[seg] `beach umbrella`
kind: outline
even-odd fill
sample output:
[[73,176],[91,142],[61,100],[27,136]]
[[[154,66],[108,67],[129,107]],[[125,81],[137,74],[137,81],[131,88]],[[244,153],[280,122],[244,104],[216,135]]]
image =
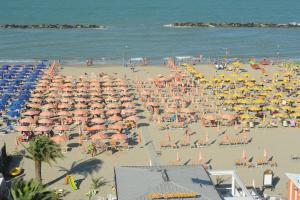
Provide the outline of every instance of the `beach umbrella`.
[[48,119],[40,119],[39,118],[38,123],[43,124],[52,124],[53,123],[52,120]]
[[31,116],[38,115],[39,111],[33,110],[29,110],[25,112],[22,114],[25,116]]
[[59,110],[60,109],[64,109],[68,108],[73,107],[73,106],[67,103],[61,103],[59,104],[58,105]]
[[91,127],[90,130],[95,131],[101,131],[106,129],[107,128],[103,125],[95,125]]
[[87,105],[82,103],[77,103],[79,104],[75,104],[75,108],[80,109],[88,108],[87,107]]
[[203,153],[199,152],[198,156],[198,160],[201,164],[203,158],[202,155],[202,154]]
[[85,115],[88,113],[84,110],[80,109],[78,110],[76,110],[75,109],[74,114],[80,116]]
[[191,114],[196,112],[193,110],[194,109],[189,108],[185,108],[180,111],[183,113]]
[[68,103],[72,101],[72,99],[71,98],[67,98],[65,97],[60,99],[59,98],[60,102],[64,103]]
[[273,115],[274,117],[283,118],[288,118],[288,115],[285,113],[277,113]]
[[50,104],[46,104],[42,106],[42,109],[50,109],[48,110],[53,109],[56,107],[54,104],[48,103]]
[[40,104],[34,103],[28,103],[27,106],[31,108],[39,108],[42,106]]
[[127,97],[124,97],[120,98],[120,101],[123,102],[128,102],[132,101],[132,98]]
[[238,105],[236,106],[235,107],[234,105],[233,110],[238,111],[244,111],[245,109],[245,107]]
[[117,133],[113,135],[112,134],[111,139],[116,140],[126,140],[127,138],[127,136],[125,134]]
[[233,120],[237,118],[237,115],[233,114],[224,114],[220,117],[223,119],[228,120]]
[[170,108],[166,108],[164,111],[164,112],[169,113],[176,113],[177,111],[177,109],[176,108],[168,107]]
[[121,114],[124,115],[132,115],[136,114],[137,111],[134,109],[125,109],[121,111]]
[[295,118],[296,118],[300,117],[300,112],[295,112],[297,113],[292,113],[291,116]]
[[256,116],[252,115],[246,113],[239,116],[241,117],[239,118],[244,119],[249,119],[256,118],[254,117]]
[[180,158],[178,150],[176,153],[176,161],[179,162],[180,162]]
[[30,98],[29,101],[35,103],[40,103],[42,100],[39,98]]
[[60,126],[55,126],[54,129],[56,131],[68,131],[69,130],[69,126],[65,125],[58,125]]
[[97,115],[104,114],[104,110],[96,109],[94,110],[90,110],[90,114],[95,115]]
[[130,107],[135,107],[135,104],[131,102],[126,102],[122,104],[122,106],[127,108]]
[[263,152],[263,156],[266,160],[268,156],[266,148],[264,148]]
[[108,138],[109,137],[105,134],[101,133],[97,133],[95,134],[91,136],[90,135],[90,139],[95,140],[103,140]]
[[250,101],[247,99],[238,99],[237,102],[241,104],[250,104]]
[[159,107],[159,104],[155,102],[149,102],[145,104],[147,108],[149,106],[155,107]]
[[92,121],[90,122],[97,124],[104,124],[105,122],[106,121],[101,118],[94,118],[90,120]]
[[237,102],[235,100],[227,99],[229,100],[225,100],[224,103],[225,104],[235,104]]
[[50,139],[57,143],[63,142],[67,142],[69,140],[68,136],[64,135],[58,135],[54,136]]
[[265,106],[264,108],[265,110],[269,110],[273,111],[277,109],[277,107],[270,105],[269,106]]
[[111,124],[113,125],[109,125],[108,128],[108,129],[113,130],[122,131],[123,127],[123,125],[121,124]]
[[122,113],[121,112],[121,110],[119,109],[111,109],[113,110],[108,110],[106,113],[106,115],[114,115]]
[[27,118],[20,119],[20,123],[27,123],[31,124],[34,123],[34,119],[31,117],[25,117]]
[[284,110],[285,110],[289,111],[293,109],[293,107],[285,105],[286,106],[282,106],[281,109]]
[[246,161],[247,159],[247,154],[245,150],[243,150],[242,157],[242,159]]
[[258,106],[251,106],[247,108],[249,109],[247,110],[254,111],[259,111],[262,109]]
[[205,119],[211,121],[213,121],[217,119],[218,118],[214,115],[208,115],[204,116]]
[[205,142],[208,143],[209,139],[208,133],[206,133],[205,136]]
[[40,116],[45,117],[52,117],[53,116],[53,112],[49,111],[42,111],[40,114]]
[[116,103],[110,103],[108,104],[104,107],[111,109],[116,109],[120,107],[120,105]]
[[94,103],[92,103],[91,106],[92,109],[99,108],[104,108],[104,105],[100,103],[96,102]]
[[34,131],[37,132],[47,132],[51,130],[51,127],[47,126],[39,126],[35,128]]
[[14,128],[16,129],[14,130],[20,131],[18,132],[31,131],[31,128],[27,126],[18,126]]
[[73,120],[78,122],[82,122],[82,123],[87,121],[89,119],[87,117],[77,116],[72,118],[74,119]]
[[169,132],[165,134],[166,140],[166,141],[171,142],[171,136]]
[[108,118],[108,121],[113,122],[122,121],[122,118],[118,116],[112,116]]
[[57,101],[55,97],[48,97],[44,100],[48,103],[53,103]]
[[125,117],[124,121],[132,121],[136,122],[140,119],[139,118],[138,116],[130,116],[126,118]]

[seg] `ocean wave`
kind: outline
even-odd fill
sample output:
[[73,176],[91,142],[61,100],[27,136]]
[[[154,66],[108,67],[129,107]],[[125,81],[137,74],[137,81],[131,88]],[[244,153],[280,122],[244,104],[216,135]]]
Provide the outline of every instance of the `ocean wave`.
[[0,59],[0,63],[9,63],[7,64],[12,63],[18,64],[21,63],[37,63],[41,61],[43,59]]

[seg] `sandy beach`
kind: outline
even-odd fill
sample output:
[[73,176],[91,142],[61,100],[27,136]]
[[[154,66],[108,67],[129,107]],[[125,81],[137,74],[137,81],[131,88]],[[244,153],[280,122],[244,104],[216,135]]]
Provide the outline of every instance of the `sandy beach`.
[[[91,175],[95,177],[103,177],[107,183],[99,189],[99,193],[95,196],[106,196],[107,194],[114,193],[113,187],[114,183],[114,166],[149,165],[152,158],[156,157],[161,165],[168,165],[173,164],[179,154],[180,158],[180,163],[188,165],[193,164],[193,161],[197,160],[199,153],[201,153],[204,163],[208,164],[215,170],[230,170],[235,169],[246,185],[250,186],[255,182],[256,187],[261,187],[263,183],[263,172],[267,169],[273,169],[275,177],[275,190],[265,190],[266,194],[285,197],[287,196],[287,181],[286,172],[299,173],[300,165],[300,161],[292,161],[291,155],[300,155],[299,146],[300,137],[299,132],[299,128],[286,127],[270,128],[251,128],[249,134],[251,142],[243,145],[229,146],[220,146],[219,144],[224,136],[224,131],[229,135],[239,135],[238,130],[233,127],[221,127],[219,131],[217,127],[206,127],[202,126],[200,121],[188,125],[189,132],[193,133],[190,137],[190,141],[193,142],[205,138],[207,134],[209,138],[209,145],[200,148],[182,147],[175,149],[170,148],[162,149],[159,144],[165,137],[168,132],[171,136],[171,140],[175,142],[180,141],[185,133],[185,129],[177,128],[173,128],[166,130],[161,130],[156,122],[149,120],[149,113],[142,104],[139,98],[137,100],[140,104],[138,108],[142,111],[138,115],[142,117],[139,127],[132,131],[142,134],[142,143],[127,150],[119,151],[113,154],[110,152],[105,152],[94,157],[85,153],[83,147],[77,145],[77,136],[70,140],[68,144],[72,149],[64,154],[65,158],[50,166],[44,163],[42,173],[44,183],[48,183],[50,188],[61,188],[68,192],[64,199],[68,200],[79,199],[87,199],[85,193],[88,193],[91,182]],[[79,77],[85,73],[89,76],[93,74],[105,73],[120,78],[128,78],[131,84],[135,86],[136,81],[145,81],[149,78],[157,77],[158,75],[167,76],[172,73],[169,68],[163,65],[156,65],[140,66],[136,67],[135,72],[122,66],[112,65],[97,65],[88,67],[77,65],[70,66],[62,66],[60,73],[67,76]],[[264,149],[267,149],[268,153],[277,164],[277,167],[271,168],[269,166],[248,168],[246,167],[236,167],[235,162],[242,157],[242,151],[247,152],[247,156],[255,161],[263,157]],[[22,145],[16,146],[15,138],[18,133],[11,133],[6,135],[0,135],[0,139],[6,142],[9,155],[23,150]],[[25,169],[25,179],[34,178],[34,162],[26,158],[14,162],[15,166],[19,165]],[[229,74],[233,72],[216,71],[213,65],[199,65],[195,68],[208,77],[217,76],[222,73]],[[75,180],[79,180],[79,189],[74,191],[71,186],[64,184],[64,176],[66,172],[60,167],[70,169],[73,163],[73,167],[70,171]],[[245,64],[242,68],[249,73],[256,79],[260,79],[262,74]],[[272,73],[281,70],[277,67],[273,66],[267,66],[268,73]],[[76,128],[70,132],[75,135],[78,133]]]

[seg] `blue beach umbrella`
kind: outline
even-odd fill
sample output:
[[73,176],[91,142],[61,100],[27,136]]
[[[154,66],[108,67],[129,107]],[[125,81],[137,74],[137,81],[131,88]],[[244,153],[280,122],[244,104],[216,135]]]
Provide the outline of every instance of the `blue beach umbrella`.
[[17,111],[9,111],[5,114],[11,117],[20,117],[20,113]]

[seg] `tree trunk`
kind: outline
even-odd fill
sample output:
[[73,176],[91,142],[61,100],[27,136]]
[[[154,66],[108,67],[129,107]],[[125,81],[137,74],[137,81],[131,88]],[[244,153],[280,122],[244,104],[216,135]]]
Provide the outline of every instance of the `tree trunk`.
[[37,181],[42,182],[41,169],[42,164],[41,161],[37,161],[36,159],[35,164],[35,176]]

